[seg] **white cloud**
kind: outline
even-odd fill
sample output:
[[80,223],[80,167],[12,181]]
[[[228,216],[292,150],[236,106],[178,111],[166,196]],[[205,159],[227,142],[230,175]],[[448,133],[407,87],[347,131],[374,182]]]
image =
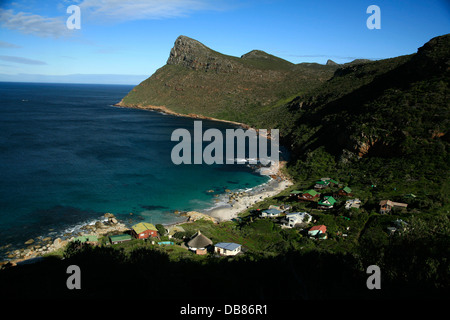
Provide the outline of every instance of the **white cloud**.
[[37,60],[26,58],[15,56],[9,56],[1,55],[0,58],[0,60],[17,63],[23,64],[34,65],[45,65],[48,63],[38,60]]
[[111,0],[84,0],[79,5],[83,13],[94,16],[99,19],[106,20],[113,20],[117,22],[147,19],[161,19],[185,16],[194,11],[214,8],[209,1],[201,0],[137,0],[133,1]]
[[[114,23],[137,20],[154,19],[162,19],[187,16],[193,12],[203,10],[217,10],[218,1],[213,2],[206,0],[136,0],[132,1],[116,0],[86,0],[78,1],[74,0],[69,3],[79,5],[81,12],[81,21],[86,18],[93,22],[105,21]],[[15,30],[22,33],[35,35],[41,37],[51,37],[56,38],[68,36],[73,34],[73,30],[69,30],[66,25],[66,21],[69,16],[65,15],[54,17],[46,17],[41,15],[24,12],[16,12],[11,9],[4,9],[0,8],[0,26],[11,30]],[[65,4],[60,3],[58,8],[61,10]]]
[[54,37],[56,38],[69,35],[71,31],[66,28],[65,17],[53,17],[49,18],[34,14],[24,13],[25,12],[14,13],[12,9],[6,10],[0,8],[0,24],[1,26],[11,30],[16,30],[23,33],[36,35],[42,37]]
[[3,41],[0,41],[0,48],[21,48],[21,46],[11,43]]

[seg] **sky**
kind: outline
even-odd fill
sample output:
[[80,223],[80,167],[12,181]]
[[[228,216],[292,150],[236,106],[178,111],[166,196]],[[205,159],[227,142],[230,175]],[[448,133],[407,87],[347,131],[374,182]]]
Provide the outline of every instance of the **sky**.
[[[238,57],[254,49],[262,50],[294,63],[313,62],[324,64],[329,58],[339,64],[362,58],[375,60],[415,53],[419,47],[434,37],[450,33],[450,0],[396,0],[302,1],[285,0],[138,0],[132,1],[110,0],[52,0],[6,1],[0,0],[0,81],[62,82],[136,84],[144,80],[165,64],[176,39],[181,34],[197,40],[216,51]],[[379,29],[368,29],[367,19],[372,22],[374,11],[366,11],[371,4],[379,8]],[[79,8],[79,19],[73,19],[74,11],[67,9],[74,5]],[[80,28],[70,28],[78,23]]]

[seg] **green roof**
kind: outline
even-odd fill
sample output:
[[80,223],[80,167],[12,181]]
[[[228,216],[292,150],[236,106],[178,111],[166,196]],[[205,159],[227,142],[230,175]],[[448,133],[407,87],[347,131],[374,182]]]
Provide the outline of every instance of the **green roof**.
[[318,192],[312,189],[308,190],[303,193],[308,194],[309,194],[313,196],[317,195],[318,193]]
[[296,190],[290,192],[293,194],[298,194],[302,193],[302,191]]
[[[336,199],[335,199],[331,196],[325,196],[322,200],[318,202],[319,205],[330,206],[334,205],[337,201]],[[327,201],[327,199],[329,203],[324,203],[324,201]]]
[[132,239],[131,235],[125,234],[120,234],[118,235],[114,235],[109,237],[111,241],[119,241],[130,240]]
[[339,184],[339,182],[335,180],[331,179],[328,180],[328,181],[335,184]]
[[352,190],[350,190],[352,189],[347,186],[342,189],[342,190],[346,192],[347,193],[351,193]]
[[315,182],[315,184],[328,185],[329,184],[329,180],[325,181],[321,180],[319,180]]
[[73,241],[88,242],[88,241],[91,242],[98,242],[98,238],[96,236],[90,235],[88,236],[80,236],[74,239]]
[[145,222],[142,222],[137,224],[133,226],[132,225],[132,229],[138,234],[143,232],[147,230],[152,230],[157,231],[157,229],[153,224]]

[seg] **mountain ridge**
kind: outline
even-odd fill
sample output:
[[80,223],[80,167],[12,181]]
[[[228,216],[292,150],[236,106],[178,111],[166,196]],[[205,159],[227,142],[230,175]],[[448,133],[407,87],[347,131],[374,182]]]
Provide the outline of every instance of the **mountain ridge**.
[[329,79],[337,67],[314,64],[294,64],[260,50],[253,50],[239,57],[225,55],[211,49],[200,42],[185,36],[178,36],[170,53],[166,65],[157,70],[154,74],[134,88],[118,105],[126,107],[153,107],[164,108],[178,114],[188,115],[193,114],[231,121],[244,122],[250,114],[258,114],[263,109],[269,109],[276,103],[286,102],[303,90],[310,89]]

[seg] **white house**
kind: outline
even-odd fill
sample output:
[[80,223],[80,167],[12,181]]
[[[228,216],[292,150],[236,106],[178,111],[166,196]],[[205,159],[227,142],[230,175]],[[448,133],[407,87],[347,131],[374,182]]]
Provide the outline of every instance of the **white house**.
[[351,199],[346,201],[345,206],[346,209],[355,208],[359,208],[361,204],[361,200],[356,198],[357,199]]
[[214,250],[215,252],[221,254],[219,255],[233,256],[241,252],[241,245],[236,243],[232,243],[220,242],[222,243],[217,243]]
[[288,227],[290,228],[295,227],[296,224],[304,223],[308,223],[312,220],[312,216],[309,214],[305,212],[294,212],[296,213],[291,213],[286,215],[286,219],[283,225],[283,226]]
[[282,212],[282,211],[272,208],[273,209],[268,209],[263,211],[260,215],[260,217],[264,218],[265,217],[271,217],[271,218],[279,216]]

